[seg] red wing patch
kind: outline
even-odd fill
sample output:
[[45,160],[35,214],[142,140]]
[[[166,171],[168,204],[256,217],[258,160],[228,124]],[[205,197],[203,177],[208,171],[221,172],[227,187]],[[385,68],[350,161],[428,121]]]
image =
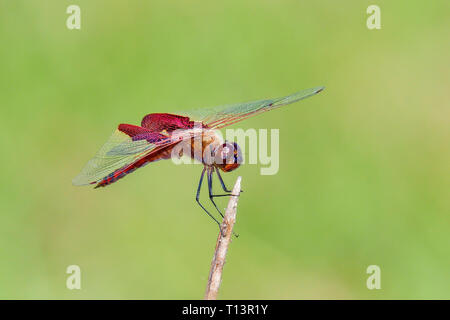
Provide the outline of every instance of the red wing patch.
[[[173,131],[179,129],[189,129],[194,127],[194,122],[189,120],[189,117],[186,117],[172,114],[162,113],[154,113],[145,116],[142,121],[142,127],[128,124],[120,124],[117,129],[129,136],[133,141],[142,140],[146,140],[150,143],[155,143],[169,138]],[[151,162],[158,160],[155,156],[162,149],[155,149],[151,154],[131,164],[118,169],[106,176],[96,184],[95,188],[104,187],[120,179],[139,168]],[[166,130],[166,134],[161,133]]]
[[161,132],[165,130],[169,132],[179,129],[190,129],[194,127],[194,121],[190,121],[190,118],[188,117],[173,114],[163,113],[153,113],[145,116],[142,120],[141,126],[153,132]]
[[146,128],[128,124],[120,124],[117,129],[131,137],[133,141],[142,140],[146,140],[150,143],[154,143],[166,138],[168,137],[158,132],[154,132]]

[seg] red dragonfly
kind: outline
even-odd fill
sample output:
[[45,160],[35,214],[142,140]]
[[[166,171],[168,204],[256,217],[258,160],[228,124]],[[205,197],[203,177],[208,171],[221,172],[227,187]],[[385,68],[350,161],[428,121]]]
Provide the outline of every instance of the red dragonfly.
[[[221,212],[214,201],[214,197],[229,196],[231,192],[226,186],[219,171],[229,172],[238,168],[242,161],[241,151],[236,142],[232,143],[222,140],[221,136],[215,131],[250,117],[312,96],[322,91],[324,86],[304,90],[285,97],[223,106],[175,114],[165,113],[154,113],[146,115],[139,126],[128,124],[120,124],[111,137],[73,180],[73,185],[95,185],[95,188],[104,187],[113,183],[146,164],[160,160],[174,157],[182,157],[184,148],[180,148],[181,144],[187,145],[191,151],[188,155],[204,165],[197,190],[196,201],[201,207],[216,223],[220,224],[199,201],[200,191],[205,173],[206,173],[209,192],[209,198],[219,213],[223,217]],[[218,177],[222,188],[226,194],[213,194],[212,187],[212,179],[215,172]],[[200,140],[201,145],[201,152],[195,152],[194,142]]]

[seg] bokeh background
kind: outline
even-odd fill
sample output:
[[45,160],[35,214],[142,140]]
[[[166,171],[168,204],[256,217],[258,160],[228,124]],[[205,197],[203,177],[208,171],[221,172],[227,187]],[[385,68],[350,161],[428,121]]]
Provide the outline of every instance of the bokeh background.
[[[230,186],[240,174],[245,192],[240,199],[236,229],[241,236],[231,244],[219,297],[226,299],[337,299],[450,298],[449,113],[449,58],[450,3],[446,1],[314,1],[234,0],[218,2],[196,0],[62,1],[0,0],[0,131],[2,176],[0,186],[0,298],[78,299],[82,298],[167,299],[202,299],[218,230],[193,200],[201,166],[176,166],[169,161],[152,164],[105,189],[71,186],[71,181],[120,123],[138,124],[145,114],[219,105],[280,96],[319,85],[327,86],[324,92],[303,102],[247,120],[234,128],[280,128],[280,170],[276,176],[260,176],[259,165],[247,165],[223,177]],[[66,267],[73,264],[81,266],[82,290],[66,289]],[[73,3],[81,7],[81,30],[66,29],[66,7]],[[366,268],[373,264],[381,266],[381,290],[366,289]],[[366,9],[371,4],[380,5],[382,30],[368,30]]]

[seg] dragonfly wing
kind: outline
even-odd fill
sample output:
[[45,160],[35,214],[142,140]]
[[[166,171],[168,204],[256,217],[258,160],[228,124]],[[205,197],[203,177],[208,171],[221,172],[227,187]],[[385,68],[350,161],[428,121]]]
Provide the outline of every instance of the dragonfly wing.
[[[78,176],[73,179],[73,185],[80,185],[97,184],[101,186],[111,183],[146,163],[144,158],[153,152],[157,152],[161,148],[201,134],[192,121],[201,122],[202,126],[206,126],[210,129],[219,129],[260,113],[274,109],[312,96],[322,91],[325,87],[317,87],[298,92],[283,98],[269,99],[186,112],[182,112],[178,115],[168,114],[153,114],[145,116],[141,127],[122,123],[109,139],[91,160],[87,163]],[[169,136],[157,131],[163,128]]]
[[117,129],[91,160],[90,159],[78,176],[73,179],[73,185],[85,185],[97,183],[105,177],[119,169],[127,166],[146,156],[157,148],[171,143],[172,139],[167,138],[154,143],[151,143],[146,140],[138,140],[134,141],[130,136]]
[[125,156],[132,155],[144,152],[149,150],[149,143],[145,140],[140,140],[136,141],[132,141],[131,143],[128,141],[123,142],[117,145],[112,147],[109,151],[106,151],[106,156],[112,157],[117,156]]
[[250,102],[222,106],[179,113],[179,114],[189,116],[191,120],[194,120],[202,123],[212,129],[219,129],[237,122],[241,121],[250,117],[285,105],[290,104],[314,95],[322,91],[325,87],[315,87],[298,92],[291,95],[279,98],[262,100]]

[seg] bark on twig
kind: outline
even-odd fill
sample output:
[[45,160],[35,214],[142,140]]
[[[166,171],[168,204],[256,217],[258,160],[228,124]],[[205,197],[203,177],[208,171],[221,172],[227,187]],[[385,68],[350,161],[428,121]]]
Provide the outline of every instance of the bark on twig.
[[221,231],[218,236],[214,256],[212,262],[205,295],[205,300],[213,300],[217,299],[218,291],[221,283],[222,273],[225,262],[227,252],[233,233],[233,229],[236,219],[236,215],[237,203],[239,198],[241,181],[241,177],[238,178],[232,191],[233,196],[230,198],[221,227]]

